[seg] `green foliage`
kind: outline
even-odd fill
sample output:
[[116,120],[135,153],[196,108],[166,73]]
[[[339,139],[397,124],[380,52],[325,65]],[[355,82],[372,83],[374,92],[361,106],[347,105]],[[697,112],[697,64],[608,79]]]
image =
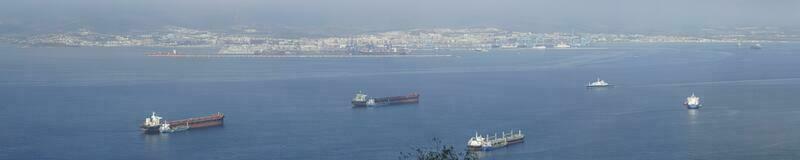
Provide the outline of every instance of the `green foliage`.
[[469,151],[463,152],[465,153],[455,151],[453,145],[445,145],[437,138],[433,138],[433,145],[428,147],[412,147],[413,152],[401,152],[399,159],[404,160],[463,160],[478,160],[477,156],[473,153]]

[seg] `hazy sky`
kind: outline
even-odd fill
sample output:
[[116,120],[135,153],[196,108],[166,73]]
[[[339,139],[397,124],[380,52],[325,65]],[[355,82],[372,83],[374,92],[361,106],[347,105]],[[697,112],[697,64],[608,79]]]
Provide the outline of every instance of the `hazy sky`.
[[594,0],[279,0],[82,0],[8,0],[0,3],[0,29],[13,30],[28,30],[32,28],[43,30],[64,30],[82,27],[101,29],[126,30],[172,25],[201,28],[218,29],[238,25],[251,25],[296,28],[349,28],[386,29],[424,27],[455,27],[488,26],[533,30],[549,30],[634,31],[667,30],[705,26],[782,26],[787,27],[800,26],[800,0]]

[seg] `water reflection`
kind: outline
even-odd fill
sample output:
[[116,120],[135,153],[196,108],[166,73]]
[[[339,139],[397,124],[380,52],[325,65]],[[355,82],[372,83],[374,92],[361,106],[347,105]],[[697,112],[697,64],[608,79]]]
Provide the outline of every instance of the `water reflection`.
[[159,145],[163,143],[168,141],[169,137],[169,134],[142,134],[143,140],[144,138],[145,143],[148,147],[149,148],[158,148]]
[[688,113],[689,124],[696,124],[697,122],[697,118],[699,115],[699,110],[695,109],[690,109],[687,111]]
[[608,89],[612,87],[610,86],[606,87],[587,87],[586,86],[587,90],[598,91],[603,91],[610,90]]
[[472,154],[476,155],[474,156],[480,159],[490,156],[491,156],[491,152],[485,151],[467,151],[471,154]]
[[479,150],[475,151],[469,151],[470,153],[475,155],[478,159],[485,159],[489,157],[507,157],[515,154],[517,153],[513,151],[511,151],[515,149],[507,148],[501,148],[503,149],[499,149],[488,151],[483,151]]
[[152,134],[148,134],[140,133],[142,136],[146,144],[151,145],[158,145],[160,144],[168,141],[170,136],[176,136],[187,135],[191,133],[195,133],[202,132],[212,131],[224,128],[224,123],[216,126],[205,127],[199,128],[192,128],[190,129],[177,132],[167,133]]

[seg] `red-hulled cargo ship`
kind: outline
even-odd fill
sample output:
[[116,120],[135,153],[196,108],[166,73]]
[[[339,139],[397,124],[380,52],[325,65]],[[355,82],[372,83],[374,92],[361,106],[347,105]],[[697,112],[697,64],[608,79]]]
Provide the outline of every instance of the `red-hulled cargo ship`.
[[223,125],[224,114],[220,113],[216,113],[208,116],[192,118],[172,121],[162,121],[163,117],[156,116],[155,112],[148,118],[146,118],[144,124],[140,127],[143,129],[144,133],[151,134],[170,132],[180,131],[195,128],[199,128]]
[[406,104],[419,102],[419,93],[411,93],[407,95],[403,96],[382,97],[380,98],[370,98],[364,93],[359,91],[356,95],[351,102],[354,106],[359,107],[369,106],[382,105]]

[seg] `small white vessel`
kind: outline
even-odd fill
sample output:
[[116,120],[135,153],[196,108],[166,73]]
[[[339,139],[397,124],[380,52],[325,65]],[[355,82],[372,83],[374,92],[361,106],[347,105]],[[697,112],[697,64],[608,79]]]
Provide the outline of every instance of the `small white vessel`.
[[761,44],[755,44],[751,46],[750,45],[750,49],[754,49],[759,50],[757,49],[762,49],[762,48]]
[[480,52],[488,52],[488,49],[482,48],[475,48],[471,51]]
[[159,130],[162,133],[169,133],[183,131],[190,129],[190,126],[187,121],[185,125],[181,125],[173,127],[169,124],[166,124],[166,123],[160,126]]
[[687,99],[685,103],[684,104],[687,108],[688,109],[698,109],[703,106],[700,103],[700,98],[694,95],[696,94],[692,93],[693,94],[689,97],[687,97]]
[[555,45],[555,48],[570,48],[571,46],[563,42],[558,43],[560,44]]
[[598,78],[597,81],[589,83],[587,86],[588,87],[604,87],[611,86],[611,85],[603,80],[602,80]]

